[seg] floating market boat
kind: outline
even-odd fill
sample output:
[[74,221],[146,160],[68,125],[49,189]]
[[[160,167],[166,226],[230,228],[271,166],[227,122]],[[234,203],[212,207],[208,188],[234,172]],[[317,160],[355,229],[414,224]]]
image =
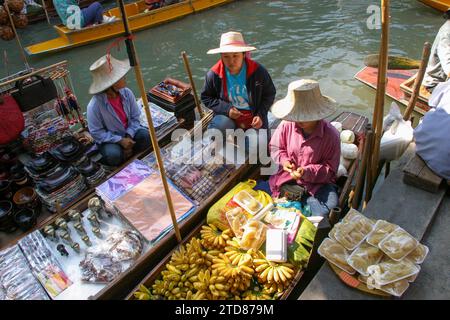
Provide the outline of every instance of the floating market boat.
[[447,11],[450,7],[450,0],[419,0],[423,3],[427,5],[443,12]]
[[[124,28],[121,18],[120,10],[117,6],[103,13],[107,16],[115,16],[117,19],[111,22],[102,24],[89,26],[79,30],[72,30],[63,25],[58,25],[54,27],[58,34],[57,38],[42,42],[26,47],[25,50],[29,55],[34,55],[59,51],[96,42],[120,35],[124,33]],[[130,30],[134,32],[168,22],[188,15],[197,12],[217,6],[232,2],[232,0],[185,0],[178,3],[145,12],[146,10],[146,5],[144,1],[140,1],[124,5],[126,10],[129,22]]]
[[[317,248],[328,233],[331,226],[327,223],[320,222],[314,237],[314,241],[306,268],[301,268],[295,267],[292,277],[288,283],[284,282],[284,289],[276,294],[276,298],[286,300],[296,293],[296,289],[302,280],[308,278],[306,274],[314,273],[321,265],[320,259],[317,253]],[[153,292],[152,287],[157,280],[160,286],[161,274],[168,273],[166,265],[170,263],[174,253],[180,254],[180,246],[173,246],[171,251],[152,269],[150,273],[140,273],[146,275],[142,279],[126,297],[127,300],[134,300],[139,299],[143,300],[150,299],[150,294],[144,298],[140,298],[135,293],[148,292],[145,288]],[[355,134],[359,152],[361,156],[365,138],[366,126],[369,120],[365,117],[351,112],[343,112],[333,120],[342,123],[342,129],[352,130]],[[356,175],[359,163],[358,158],[351,165],[348,176],[337,180],[340,196],[339,201],[339,205],[342,209],[346,207],[345,203],[349,195],[353,179]],[[197,225],[190,229],[191,231],[183,240],[181,245],[185,246],[194,238],[199,238],[202,227],[206,225],[206,216],[208,212],[208,208],[203,208],[203,210],[197,212],[195,216],[191,216],[185,223],[197,220]],[[256,281],[254,281],[250,287],[246,294],[254,294],[246,298],[257,299],[268,299],[267,296],[260,291],[263,284],[256,285]],[[260,179],[260,168],[255,165],[246,168],[247,174],[245,178],[256,179]],[[234,175],[230,177],[235,184],[241,181],[239,171],[243,168],[240,168]],[[224,183],[218,189],[225,190],[220,193],[224,194],[230,190],[228,183]],[[153,297],[157,299],[163,299],[168,297],[158,293]],[[194,294],[186,299],[195,299],[200,297]],[[227,298],[235,297],[235,293],[229,294]],[[198,288],[194,288],[191,293],[195,293]],[[135,267],[143,269],[145,265]],[[245,250],[239,249],[241,253],[245,253]],[[180,292],[180,290],[176,290],[171,293]],[[180,288],[186,284],[185,281]],[[175,298],[175,294],[170,297]],[[171,244],[175,243],[172,239]]]
[[[387,80],[386,95],[395,101],[401,106],[407,107],[408,101],[412,94],[415,77],[418,70],[414,69],[412,70],[388,70],[387,75]],[[363,83],[376,90],[377,86],[378,68],[365,67],[355,75],[355,78]],[[414,110],[421,118],[430,108],[428,105],[428,97],[426,97],[421,93],[418,99]]]
[[[41,10],[31,10],[33,11],[27,13],[28,22],[30,23],[34,23],[42,21],[46,19],[46,15],[43,7],[39,9]],[[42,0],[45,1],[47,13],[48,13],[49,17],[56,17],[57,13],[51,0]],[[102,3],[106,0],[80,0],[78,4],[80,8],[84,8],[88,6],[94,2],[98,2]]]

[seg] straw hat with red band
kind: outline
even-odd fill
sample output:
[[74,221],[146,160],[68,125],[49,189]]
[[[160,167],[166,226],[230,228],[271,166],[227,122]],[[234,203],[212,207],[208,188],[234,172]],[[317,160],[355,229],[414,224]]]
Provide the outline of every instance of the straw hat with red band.
[[252,46],[248,46],[245,42],[241,33],[232,31],[230,31],[221,35],[220,46],[219,48],[212,49],[207,52],[207,54],[227,53],[246,52],[253,51],[257,49]]
[[90,66],[90,70],[92,75],[93,81],[89,89],[89,94],[96,94],[104,91],[109,88],[117,82],[126,75],[131,68],[130,63],[128,59],[122,60],[118,60],[108,54],[103,56],[96,61]]

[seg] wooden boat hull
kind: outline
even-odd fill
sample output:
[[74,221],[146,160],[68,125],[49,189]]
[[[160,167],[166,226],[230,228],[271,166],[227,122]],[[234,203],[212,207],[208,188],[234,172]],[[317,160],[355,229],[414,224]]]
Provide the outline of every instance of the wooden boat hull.
[[448,11],[446,10],[450,8],[450,0],[419,0],[423,3],[427,5],[443,12]]
[[[280,298],[282,300],[287,300],[302,280],[303,276],[306,272],[313,272],[318,270],[321,264],[320,259],[317,253],[317,248],[326,236],[331,227],[324,218],[323,223],[319,224],[309,262],[306,270],[298,270],[289,286]],[[343,128],[354,130],[355,134],[358,138],[358,143],[359,153],[362,153],[365,134],[365,127],[368,122],[367,118],[354,113],[344,112],[333,120],[339,121],[343,124]],[[166,265],[170,261],[172,254],[179,248],[174,246],[162,260],[152,269],[150,273],[146,274],[138,284],[128,294],[125,299],[130,300],[134,300],[134,294],[139,288],[141,284],[149,288],[160,277],[160,273],[164,270]],[[198,223],[192,230],[183,240],[181,244],[185,245],[194,237],[199,235],[201,228],[206,222],[206,216],[209,208],[207,208],[198,213],[195,219]],[[342,208],[345,206],[342,196],[348,197],[353,179],[359,162],[355,159],[349,171],[349,176],[342,189],[339,204]],[[247,174],[244,178],[258,179],[260,171],[257,165],[245,167]],[[227,190],[224,184],[220,189],[225,190],[221,193],[225,194]],[[236,182],[241,181],[237,178],[243,174],[241,174],[233,178]]]
[[[100,41],[124,34],[124,29],[119,8],[113,8],[104,14],[117,17],[115,21],[109,23],[86,27],[80,30],[71,30],[62,25],[54,26],[60,37],[32,45],[25,48],[25,51],[30,55],[55,52]],[[144,1],[140,1],[126,5],[125,7],[129,21],[130,28],[133,32],[148,28],[181,18],[193,13],[232,2],[234,0],[186,0],[181,2],[144,13],[145,7]]]
[[[418,70],[388,70],[387,77],[388,78],[386,90],[386,95],[398,103],[400,107],[407,107],[409,97],[405,95],[404,88],[401,87],[406,83],[410,84],[410,79],[416,74]],[[354,76],[354,77],[363,83],[376,90],[377,86],[378,68],[365,67]],[[420,117],[430,110],[426,98],[421,97],[417,102],[414,110],[419,117]]]

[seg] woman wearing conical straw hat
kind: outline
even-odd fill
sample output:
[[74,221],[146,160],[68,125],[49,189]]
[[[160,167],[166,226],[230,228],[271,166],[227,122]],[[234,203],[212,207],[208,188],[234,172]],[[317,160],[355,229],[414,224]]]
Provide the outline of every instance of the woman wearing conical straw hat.
[[90,67],[93,81],[89,89],[89,93],[94,95],[90,101],[87,108],[87,117],[89,130],[92,136],[98,145],[103,158],[103,163],[110,166],[118,166],[133,154],[144,150],[150,147],[150,138],[147,130],[140,125],[140,111],[133,93],[126,85],[125,77],[131,67],[128,59],[122,61],[116,59],[108,54],[95,61]]
[[224,133],[226,129],[232,129],[241,128],[245,130],[251,128],[258,129],[262,128],[267,129],[268,125],[267,113],[274,100],[276,93],[276,89],[268,72],[262,65],[251,59],[249,53],[257,48],[246,44],[241,33],[231,31],[221,35],[220,48],[208,50],[207,54],[220,54],[220,59],[207,73],[204,86],[201,93],[202,102],[215,113],[209,128],[218,129]]
[[325,118],[333,114],[337,108],[336,102],[332,99],[322,95],[317,81],[311,80],[299,80],[289,83],[287,96],[273,105],[271,111],[275,117],[283,120],[276,130],[270,141],[270,148],[271,156],[280,166],[278,172],[269,179],[270,190],[273,197],[296,196],[304,204],[309,204],[313,216],[326,216],[338,203],[336,176],[340,159],[340,138],[339,133]]

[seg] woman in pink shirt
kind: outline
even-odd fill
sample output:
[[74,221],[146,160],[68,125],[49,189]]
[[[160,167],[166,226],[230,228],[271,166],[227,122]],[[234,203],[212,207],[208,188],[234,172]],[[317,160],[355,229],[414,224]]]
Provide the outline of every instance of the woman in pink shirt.
[[271,156],[280,166],[278,172],[268,180],[273,197],[282,197],[288,195],[294,195],[305,204],[309,205],[314,216],[326,216],[333,207],[337,206],[338,200],[336,181],[336,175],[340,158],[340,140],[338,131],[328,122],[323,119],[336,112],[336,102],[332,99],[321,94],[318,82],[311,80],[299,80],[290,83],[287,96],[273,105],[271,110],[275,117],[283,120],[276,130],[270,141]]

